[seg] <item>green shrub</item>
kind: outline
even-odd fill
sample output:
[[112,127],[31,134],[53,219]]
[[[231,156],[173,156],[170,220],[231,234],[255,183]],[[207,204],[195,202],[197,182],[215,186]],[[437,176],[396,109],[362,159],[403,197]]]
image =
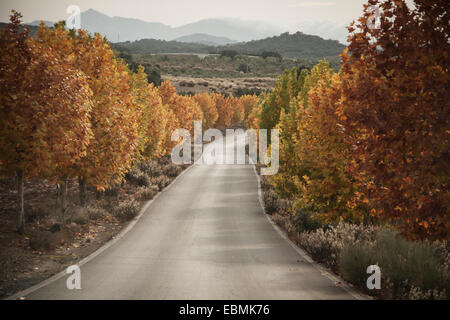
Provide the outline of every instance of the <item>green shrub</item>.
[[338,270],[340,255],[344,247],[356,245],[359,243],[372,243],[375,241],[379,227],[359,225],[342,222],[335,226],[331,226],[325,230],[323,229],[318,229],[313,232],[305,232],[300,234],[299,239],[300,243],[305,250],[310,253],[314,260],[324,263],[325,265],[335,271]]
[[278,197],[274,190],[269,189],[263,193],[263,198],[265,210],[268,215],[272,214],[275,212],[276,212],[278,205]]
[[294,216],[293,221],[295,228],[298,232],[305,232],[314,231],[320,228],[322,228],[325,226],[319,220],[315,219],[309,211],[305,209],[300,208],[298,209],[297,209]]
[[340,271],[346,280],[363,287],[368,276],[365,271],[369,265],[378,264],[381,270],[382,278],[382,288],[380,292],[384,296],[405,299],[437,299],[445,297],[450,289],[448,268],[440,264],[439,260],[430,244],[422,242],[409,242],[397,236],[393,231],[384,230],[378,233],[375,243],[359,243],[355,245],[348,245],[343,248],[340,259]]
[[128,221],[134,218],[138,213],[140,209],[140,206],[138,202],[134,200],[130,200],[132,201],[128,201],[120,203],[118,207],[115,209],[114,214],[119,220],[124,221]]

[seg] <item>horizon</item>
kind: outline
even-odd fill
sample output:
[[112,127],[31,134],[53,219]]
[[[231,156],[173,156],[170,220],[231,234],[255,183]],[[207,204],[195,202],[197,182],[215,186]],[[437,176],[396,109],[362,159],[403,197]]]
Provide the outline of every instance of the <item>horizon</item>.
[[[361,15],[365,1],[354,0],[334,1],[315,1],[281,0],[276,3],[265,1],[257,1],[253,0],[242,3],[237,0],[232,0],[226,3],[199,0],[189,3],[177,0],[169,0],[162,4],[151,1],[131,0],[125,5],[120,1],[106,1],[100,0],[90,1],[84,0],[76,1],[57,1],[47,0],[41,1],[37,4],[22,0],[5,0],[0,5],[1,10],[0,21],[8,23],[11,10],[14,9],[23,15],[23,23],[27,24],[37,21],[45,21],[54,22],[65,20],[70,16],[66,12],[67,7],[74,4],[80,7],[81,12],[93,10],[112,18],[117,17],[140,20],[149,23],[158,23],[174,28],[209,20],[235,21],[245,25],[251,25],[258,24],[258,29],[265,30],[274,35],[286,32],[292,33],[300,31],[306,34],[316,35],[326,39],[337,40],[345,45],[347,34],[346,26]],[[239,41],[238,37],[229,39]],[[256,40],[262,38],[254,38],[249,40]],[[155,6],[159,10],[152,10]],[[207,30],[202,33],[209,34]]]

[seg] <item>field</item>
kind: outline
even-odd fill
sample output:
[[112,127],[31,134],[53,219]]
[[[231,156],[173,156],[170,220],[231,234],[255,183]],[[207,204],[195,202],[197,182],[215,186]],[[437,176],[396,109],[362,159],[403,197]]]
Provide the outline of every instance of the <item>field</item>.
[[[197,78],[234,78],[265,77],[274,78],[281,74],[287,69],[295,68],[300,69],[306,68],[310,69],[318,62],[314,60],[304,59],[292,59],[272,57],[268,57],[264,58],[259,56],[239,55],[232,57],[215,54],[208,55],[202,54],[131,54],[131,59],[134,63],[143,65],[147,70],[158,70],[162,75],[183,76],[189,76]],[[334,69],[340,69],[339,61],[336,59],[329,62]]]
[[188,94],[197,93],[214,92],[224,94],[236,94],[237,90],[252,90],[269,91],[274,88],[276,79],[268,77],[254,77],[232,78],[206,78],[204,77],[200,78],[189,76],[181,76],[165,75],[161,78],[164,80],[170,80],[179,94]]

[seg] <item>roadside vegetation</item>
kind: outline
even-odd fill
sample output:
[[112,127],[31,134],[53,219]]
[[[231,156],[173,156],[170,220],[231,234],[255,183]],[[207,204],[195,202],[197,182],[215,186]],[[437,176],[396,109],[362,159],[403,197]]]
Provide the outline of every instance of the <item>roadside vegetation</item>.
[[[447,299],[450,288],[449,263],[449,246],[450,226],[448,180],[449,174],[449,109],[448,89],[449,81],[448,4],[429,5],[425,2],[416,1],[416,9],[409,9],[404,1],[375,1],[382,6],[381,29],[370,29],[367,23],[371,13],[365,12],[358,22],[350,26],[350,44],[341,56],[344,65],[337,74],[324,60],[310,70],[289,69],[278,80],[273,91],[263,96],[259,105],[251,111],[247,121],[248,128],[280,128],[280,173],[263,180],[265,211],[302,247],[314,258],[369,294],[382,298],[407,299]],[[382,289],[368,291],[366,285],[366,267],[376,263],[382,271]]]

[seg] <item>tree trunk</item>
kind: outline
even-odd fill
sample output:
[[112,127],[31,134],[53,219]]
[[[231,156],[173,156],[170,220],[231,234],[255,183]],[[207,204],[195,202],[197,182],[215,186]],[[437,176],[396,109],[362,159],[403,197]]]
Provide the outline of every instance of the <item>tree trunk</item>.
[[18,190],[17,188],[18,194],[17,192],[18,197],[17,228],[18,233],[20,234],[24,234],[24,198],[23,177],[23,171],[19,169],[19,170],[16,171],[17,177],[17,182]]
[[59,195],[60,197],[60,215],[61,225],[64,226],[65,218],[65,213],[67,205],[67,180],[65,180],[63,184],[60,185]]
[[79,185],[79,191],[80,201],[80,205],[84,207],[86,204],[86,196],[87,192],[86,183],[83,177],[80,176],[78,179]]

